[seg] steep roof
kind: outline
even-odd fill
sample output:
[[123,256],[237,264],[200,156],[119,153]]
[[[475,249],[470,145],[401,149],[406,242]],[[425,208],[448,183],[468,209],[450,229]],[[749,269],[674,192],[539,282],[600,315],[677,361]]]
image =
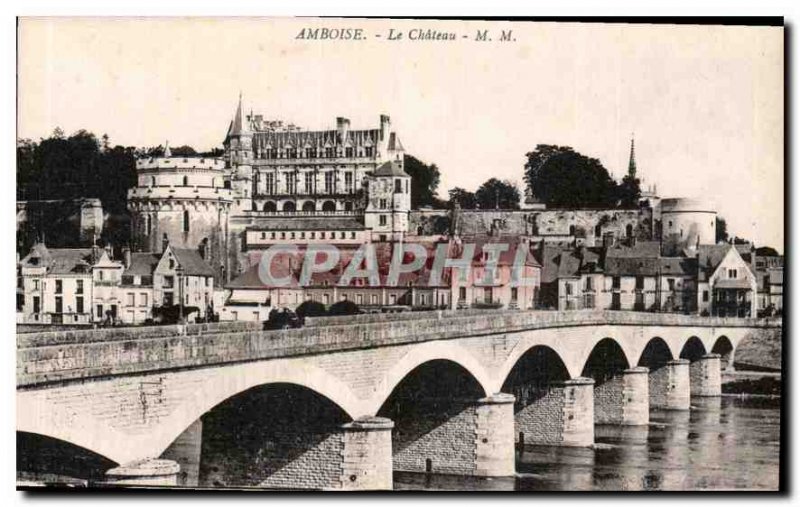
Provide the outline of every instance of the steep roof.
[[160,255],[150,252],[138,253],[131,253],[131,264],[123,271],[123,276],[148,276],[152,275],[154,270],[160,259]]
[[697,259],[688,257],[662,257],[660,263],[661,275],[690,276],[694,276],[697,272]]
[[[37,266],[41,266],[46,268],[50,274],[67,274],[88,272],[95,260],[93,256],[93,249],[89,248],[78,248],[74,249],[58,248],[47,248],[42,242],[34,245],[28,255],[21,261],[21,265],[29,267]],[[38,259],[36,262],[32,259]]]
[[619,258],[637,258],[644,257],[655,258],[660,256],[660,244],[656,241],[639,241],[634,244],[629,246],[623,245],[618,245],[608,248],[606,252],[606,257]]
[[602,272],[602,268],[600,264],[600,255],[597,250],[585,247],[569,251],[563,251],[559,258],[558,273],[558,278],[567,277],[575,277],[582,273],[598,273]]
[[541,265],[542,265],[541,283],[545,284],[557,282],[558,277],[560,260],[562,255],[566,255],[569,254],[570,250],[559,246],[545,244],[542,253]]
[[605,272],[610,275],[615,276],[655,276],[659,274],[661,265],[660,252],[660,246],[658,242],[652,241],[642,241],[630,246],[624,246],[620,245],[608,248],[606,252],[605,267]]
[[733,247],[729,244],[724,243],[713,245],[699,245],[697,249],[697,259],[699,271],[699,281],[707,281],[710,276],[714,273],[719,265],[722,261],[729,250]]
[[174,248],[170,247],[178,262],[186,275],[193,276],[214,276],[214,271],[205,261],[196,250],[190,249]]
[[391,132],[389,137],[388,146],[388,150],[405,151],[399,139],[399,136],[395,132]]
[[[461,237],[462,241],[461,245],[471,244],[475,245],[473,260],[473,265],[483,265],[483,250],[486,245],[495,244],[505,244],[508,248],[500,253],[498,260],[498,266],[509,266],[513,265],[516,259],[517,251],[521,248],[526,250],[526,254],[524,263],[530,266],[541,267],[540,263],[531,252],[528,244],[522,241],[519,236],[506,235],[490,236],[483,234],[478,234],[474,235],[465,235]],[[454,244],[453,255],[460,256],[460,245]]]
[[401,162],[397,161],[388,161],[379,166],[373,173],[374,176],[385,177],[393,176],[404,177],[409,177],[409,175],[403,170]]
[[49,249],[50,259],[48,269],[49,273],[56,274],[67,274],[81,272],[85,272],[92,265],[92,248],[86,249]]

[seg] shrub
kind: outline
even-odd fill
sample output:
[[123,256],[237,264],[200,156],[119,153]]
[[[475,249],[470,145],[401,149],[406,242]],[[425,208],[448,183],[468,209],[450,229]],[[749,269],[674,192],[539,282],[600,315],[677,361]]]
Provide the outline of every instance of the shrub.
[[304,302],[298,306],[295,312],[301,319],[305,319],[307,317],[315,317],[322,316],[326,315],[326,310],[324,304],[314,301],[309,300]]
[[476,302],[472,304],[472,308],[481,309],[499,309],[503,307],[503,304],[499,302]]
[[357,304],[351,301],[347,300],[343,300],[337,302],[330,306],[328,310],[328,315],[332,316],[345,315],[351,315],[360,314],[361,312]]

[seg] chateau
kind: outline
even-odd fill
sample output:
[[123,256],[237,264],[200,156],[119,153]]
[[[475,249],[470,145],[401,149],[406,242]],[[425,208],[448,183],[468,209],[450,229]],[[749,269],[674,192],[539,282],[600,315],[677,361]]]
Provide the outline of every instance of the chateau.
[[129,193],[134,248],[156,251],[165,234],[171,243],[184,248],[196,248],[203,242],[208,245],[209,259],[218,281],[227,282],[253,264],[248,253],[263,250],[275,243],[307,244],[320,241],[340,245],[356,245],[371,241],[401,241],[409,228],[411,179],[403,169],[404,149],[397,134],[392,131],[389,116],[381,115],[376,128],[352,129],[347,118],[337,118],[335,130],[304,131],[293,125],[264,119],[262,115],[243,115],[241,97],[223,143],[225,150],[223,158],[173,157],[168,149],[165,156],[137,161],[138,183]]

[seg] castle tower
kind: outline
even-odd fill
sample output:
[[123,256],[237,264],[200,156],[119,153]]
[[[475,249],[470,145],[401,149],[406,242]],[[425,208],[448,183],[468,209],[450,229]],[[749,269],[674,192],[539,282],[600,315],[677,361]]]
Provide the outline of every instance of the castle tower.
[[240,92],[237,108],[223,144],[225,149],[226,168],[229,169],[227,177],[229,187],[233,190],[236,197],[233,207],[235,212],[252,210],[253,178],[253,132],[250,125],[251,117],[243,118],[242,107],[242,97]]
[[365,226],[372,231],[372,241],[402,241],[408,228],[408,223],[411,206],[411,197],[410,192],[411,177],[404,171],[402,159],[387,162],[378,167],[368,180],[368,202],[364,214]]
[[180,248],[203,250],[202,254],[216,273],[217,283],[224,281],[228,269],[226,260],[228,219],[234,198],[233,191],[224,185],[225,162],[221,159],[212,158],[171,156],[168,147],[163,157],[142,158],[136,161],[137,185],[128,191],[128,207],[131,213],[132,247],[138,251],[162,252],[162,238],[166,237],[171,245]]

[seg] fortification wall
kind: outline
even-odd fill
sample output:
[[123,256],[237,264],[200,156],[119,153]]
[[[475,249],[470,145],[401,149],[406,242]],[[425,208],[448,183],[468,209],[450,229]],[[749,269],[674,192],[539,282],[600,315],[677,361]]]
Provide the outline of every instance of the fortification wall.
[[[545,236],[573,236],[599,242],[603,234],[612,233],[617,237],[625,237],[630,233],[639,239],[651,239],[653,235],[652,220],[653,216],[651,208],[636,208],[638,209],[572,210],[544,210],[538,211],[516,210],[460,210],[459,215],[459,231],[462,235],[498,233],[512,235]],[[415,210],[410,212],[409,221],[409,233],[413,235],[431,235],[447,233],[451,228],[452,212],[448,210]]]

